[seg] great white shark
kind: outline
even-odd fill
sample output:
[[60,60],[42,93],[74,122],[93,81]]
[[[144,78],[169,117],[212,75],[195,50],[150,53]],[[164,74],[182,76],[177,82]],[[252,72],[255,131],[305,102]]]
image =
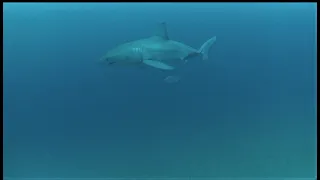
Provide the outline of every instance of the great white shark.
[[208,54],[213,44],[216,40],[216,36],[209,39],[198,49],[196,49],[177,41],[171,40],[168,35],[166,22],[161,22],[159,25],[155,34],[150,37],[129,42],[119,45],[114,48],[109,50],[100,60],[110,65],[116,64],[123,65],[142,65],[144,64],[156,68],[163,70],[171,70],[175,69],[175,65],[180,63],[184,63],[190,58],[198,56],[202,56],[203,61],[208,59]]

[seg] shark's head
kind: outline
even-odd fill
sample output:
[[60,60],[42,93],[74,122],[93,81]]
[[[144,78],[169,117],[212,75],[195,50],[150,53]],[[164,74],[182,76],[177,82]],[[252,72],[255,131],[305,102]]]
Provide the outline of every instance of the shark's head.
[[113,49],[108,52],[107,53],[107,54],[100,59],[103,62],[108,64],[109,65],[115,65],[113,64],[120,65],[127,65],[139,63],[141,62],[141,54],[134,49],[130,48],[123,47],[119,47],[114,49]]
[[110,55],[109,54],[105,55],[105,56],[101,58],[101,61],[109,65],[118,64],[119,64],[128,63],[126,62],[128,57],[125,56],[120,54],[121,55]]

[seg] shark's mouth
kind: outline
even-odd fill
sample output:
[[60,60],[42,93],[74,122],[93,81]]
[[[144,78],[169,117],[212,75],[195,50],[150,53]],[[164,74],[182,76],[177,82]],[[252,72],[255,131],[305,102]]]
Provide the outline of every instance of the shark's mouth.
[[117,62],[108,62],[108,65],[112,65],[116,63]]

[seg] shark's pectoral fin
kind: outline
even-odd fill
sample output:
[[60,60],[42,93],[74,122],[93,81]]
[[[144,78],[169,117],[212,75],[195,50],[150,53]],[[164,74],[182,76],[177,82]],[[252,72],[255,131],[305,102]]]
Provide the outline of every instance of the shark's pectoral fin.
[[172,70],[175,68],[171,66],[159,61],[153,60],[143,60],[143,63],[152,67],[164,70]]

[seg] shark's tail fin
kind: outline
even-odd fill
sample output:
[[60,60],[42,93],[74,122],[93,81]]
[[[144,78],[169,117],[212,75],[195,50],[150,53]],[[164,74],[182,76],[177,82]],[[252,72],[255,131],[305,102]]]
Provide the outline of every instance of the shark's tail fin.
[[208,54],[213,44],[216,40],[216,36],[213,37],[209,39],[202,45],[198,51],[198,52],[202,54],[202,58],[203,60],[207,60],[208,58]]

